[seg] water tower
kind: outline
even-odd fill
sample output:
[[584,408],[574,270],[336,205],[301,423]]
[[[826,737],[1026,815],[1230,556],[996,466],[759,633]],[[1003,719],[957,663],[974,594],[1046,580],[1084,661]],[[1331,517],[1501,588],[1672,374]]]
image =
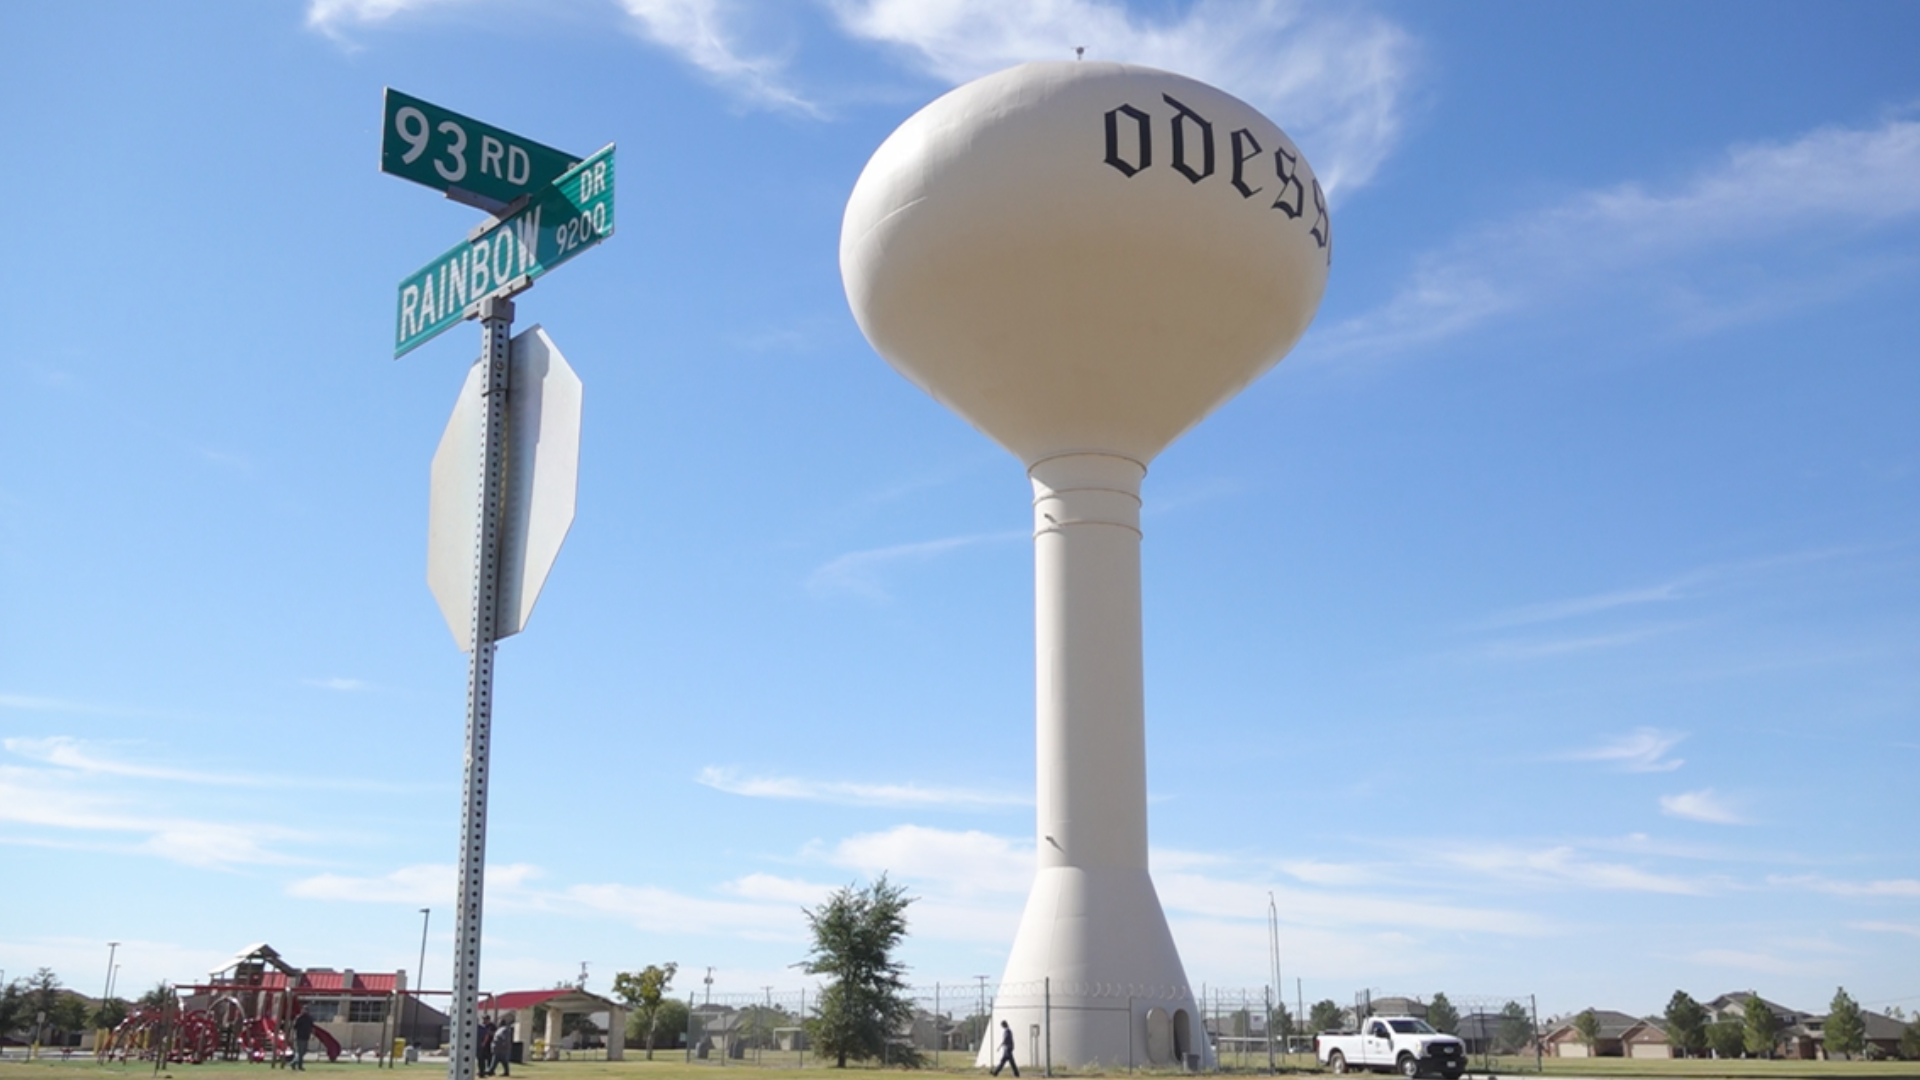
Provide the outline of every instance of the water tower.
[[1154,456],[1278,361],[1304,333],[1324,291],[1332,247],[1324,195],[1307,162],[1282,130],[1244,102],[1194,79],[1134,65],[1074,62],[1024,64],[954,89],[907,120],[878,148],[855,186],[842,227],[840,265],[853,313],[875,349],[906,377],[1020,458],[1032,479],[1036,574],[1037,871],[992,1017],[1011,1023],[1020,1060],[1066,1065],[1210,1063],[1211,1051],[1148,869],[1140,582],[1140,484]]

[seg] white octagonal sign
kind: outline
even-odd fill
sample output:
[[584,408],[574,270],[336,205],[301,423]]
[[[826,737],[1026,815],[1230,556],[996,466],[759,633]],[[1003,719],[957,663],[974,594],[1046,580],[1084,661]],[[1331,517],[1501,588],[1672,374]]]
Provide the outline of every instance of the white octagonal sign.
[[[496,638],[504,638],[523,630],[573,519],[575,509],[583,385],[545,331],[537,325],[512,338],[510,354],[504,512]],[[484,368],[478,362],[471,368],[432,462],[427,580],[459,648],[470,652],[482,465],[479,442],[486,415]]]

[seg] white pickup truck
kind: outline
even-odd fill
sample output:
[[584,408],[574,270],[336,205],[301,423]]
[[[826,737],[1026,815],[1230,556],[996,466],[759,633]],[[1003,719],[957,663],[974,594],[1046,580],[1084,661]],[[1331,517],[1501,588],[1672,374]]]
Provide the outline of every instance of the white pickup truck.
[[1338,1075],[1353,1069],[1397,1071],[1409,1079],[1433,1072],[1448,1080],[1456,1080],[1465,1073],[1467,1062],[1464,1045],[1457,1037],[1439,1032],[1420,1019],[1407,1016],[1377,1016],[1366,1019],[1360,1032],[1325,1032],[1315,1036],[1315,1051],[1320,1063]]

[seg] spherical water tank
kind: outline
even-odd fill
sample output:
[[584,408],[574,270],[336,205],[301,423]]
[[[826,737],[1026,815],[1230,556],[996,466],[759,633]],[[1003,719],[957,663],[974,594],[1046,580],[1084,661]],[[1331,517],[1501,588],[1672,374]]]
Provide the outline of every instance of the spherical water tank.
[[857,183],[844,217],[840,254],[844,282],[855,317],[873,345],[899,371],[1026,462],[1084,450],[1119,454],[1145,464],[1174,439],[1277,362],[1303,334],[1322,296],[1331,259],[1331,228],[1325,198],[1310,166],[1284,132],[1249,105],[1207,84],[1167,72],[1125,64],[1069,61],[1025,64],[954,89],[904,122],[875,153]]

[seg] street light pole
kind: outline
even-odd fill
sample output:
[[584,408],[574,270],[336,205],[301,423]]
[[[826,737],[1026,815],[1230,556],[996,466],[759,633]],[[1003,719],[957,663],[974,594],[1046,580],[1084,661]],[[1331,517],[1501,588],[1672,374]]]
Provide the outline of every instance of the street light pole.
[[109,961],[107,967],[106,981],[103,987],[103,992],[101,998],[101,1006],[104,1010],[112,988],[114,969],[114,960],[119,941],[109,942],[110,950]]
[[415,973],[416,980],[412,995],[412,1021],[409,1027],[409,1047],[418,1046],[418,1022],[419,994],[424,985],[424,958],[430,921],[430,908],[423,907],[419,910],[423,917],[422,932],[418,966]]

